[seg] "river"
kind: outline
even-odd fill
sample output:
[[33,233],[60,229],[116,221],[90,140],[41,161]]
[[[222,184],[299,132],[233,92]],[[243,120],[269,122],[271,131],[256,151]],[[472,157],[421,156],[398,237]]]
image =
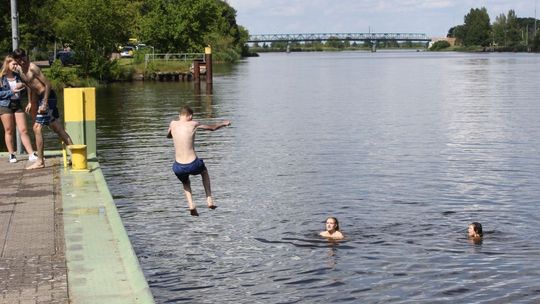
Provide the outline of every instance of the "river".
[[[199,94],[192,83],[164,83],[140,82],[116,84],[97,90],[98,155],[109,186],[157,303],[540,303],[540,174],[540,91],[539,80],[540,56],[531,54],[483,54],[380,51],[376,52],[271,53],[247,59],[233,66],[215,68],[212,95],[203,84]],[[173,147],[165,132],[183,104],[195,109],[195,119],[209,124],[231,119],[232,125],[214,132],[197,132],[196,148],[209,169],[217,210],[207,210],[200,176],[192,178],[193,194],[201,217],[190,217],[180,183],[172,173]],[[336,216],[347,239],[335,243],[319,238],[326,216]],[[481,244],[470,243],[466,237],[467,224],[476,220],[483,224],[485,236]]]

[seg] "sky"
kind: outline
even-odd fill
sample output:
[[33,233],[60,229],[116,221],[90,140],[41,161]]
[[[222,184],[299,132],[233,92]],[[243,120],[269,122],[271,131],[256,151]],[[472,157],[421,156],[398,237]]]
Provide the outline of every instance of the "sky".
[[473,8],[486,7],[492,23],[499,14],[507,14],[509,10],[513,9],[518,17],[535,17],[535,5],[537,19],[540,14],[540,0],[428,0],[275,0],[226,0],[237,12],[237,23],[243,26],[252,34],[286,34],[309,33],[424,33],[431,37],[445,37],[450,28],[456,25],[463,24],[464,16]]

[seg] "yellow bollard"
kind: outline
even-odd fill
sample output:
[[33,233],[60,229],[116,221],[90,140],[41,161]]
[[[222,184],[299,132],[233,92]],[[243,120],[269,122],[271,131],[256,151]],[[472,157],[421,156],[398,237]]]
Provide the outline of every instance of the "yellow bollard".
[[79,145],[68,145],[68,150],[69,148],[71,152],[72,170],[79,171],[87,171],[87,145],[77,144]]

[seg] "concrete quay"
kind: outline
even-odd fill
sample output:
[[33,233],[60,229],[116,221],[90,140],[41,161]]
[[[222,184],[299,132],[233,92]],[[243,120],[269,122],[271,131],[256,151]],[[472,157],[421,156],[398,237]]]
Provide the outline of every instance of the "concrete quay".
[[35,170],[24,170],[28,163],[25,157],[18,156],[19,162],[12,164],[8,162],[6,153],[0,153],[0,230],[0,304],[72,303],[155,303],[115,206],[97,161],[88,161],[88,171],[76,172],[64,167],[59,153],[49,153],[46,159],[47,168]]

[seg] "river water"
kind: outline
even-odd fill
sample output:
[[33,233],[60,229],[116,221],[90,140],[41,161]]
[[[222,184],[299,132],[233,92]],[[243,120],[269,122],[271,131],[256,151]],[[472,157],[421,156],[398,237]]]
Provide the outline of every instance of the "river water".
[[[157,303],[484,303],[540,303],[540,118],[539,55],[526,54],[479,54],[411,52],[344,52],[320,53],[265,54],[228,67],[217,68],[212,93],[207,92],[203,81],[199,94],[192,83],[122,83],[97,90],[98,155],[109,186]],[[190,217],[180,183],[172,173],[173,144],[166,136],[168,124],[184,104],[195,109],[195,119],[209,124],[229,118],[232,126],[213,132],[198,132],[196,148],[208,167],[217,210],[206,209],[201,177],[192,177],[194,199],[201,217]],[[328,215],[336,216],[347,239],[336,244],[318,237]],[[485,237],[481,244],[471,244],[465,237],[468,222],[479,221],[484,225]]]

